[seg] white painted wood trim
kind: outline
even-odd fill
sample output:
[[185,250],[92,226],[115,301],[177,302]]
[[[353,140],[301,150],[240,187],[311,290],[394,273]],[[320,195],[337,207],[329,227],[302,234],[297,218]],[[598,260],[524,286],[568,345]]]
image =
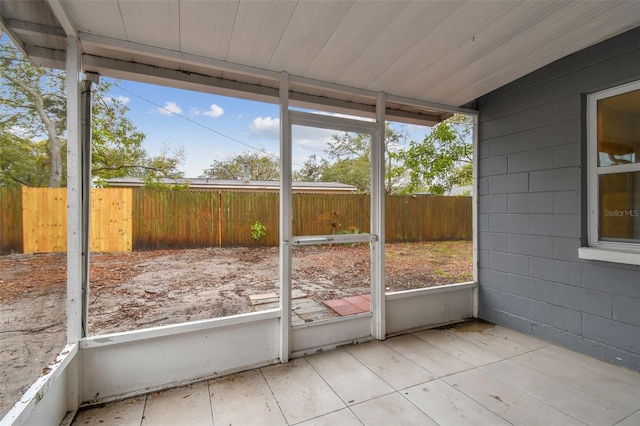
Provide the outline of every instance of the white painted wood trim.
[[289,359],[291,351],[291,309],[292,291],[291,287],[292,265],[291,245],[292,229],[292,130],[289,107],[289,75],[284,71],[280,77],[280,198],[280,215],[279,219],[280,237],[280,311],[281,315],[280,324],[280,342],[279,355],[281,362],[286,363]]
[[319,114],[293,110],[290,113],[290,118],[293,125],[327,129],[347,132],[366,133],[372,133],[377,130],[376,123],[368,120],[360,120],[342,117]]
[[[478,120],[478,114],[472,116],[473,120],[473,126],[472,130],[473,134],[472,159],[472,263],[472,273],[473,281],[477,283],[478,281],[478,196],[478,171],[479,157]],[[474,290],[473,305],[473,317],[478,319],[479,300],[478,289],[477,286]]]
[[578,256],[580,259],[601,261],[634,265],[640,265],[640,251],[633,251],[629,250],[627,251],[616,248],[609,249],[602,246],[596,246],[594,247],[580,247],[578,250]]
[[68,36],[72,36],[78,39],[78,32],[75,24],[68,10],[67,5],[63,2],[59,0],[47,0],[52,11],[58,21]]
[[74,412],[79,408],[78,383],[78,344],[69,344],[56,357],[52,363],[48,365],[48,371],[37,379],[28,389],[21,398],[1,420],[2,425],[10,425],[14,426],[27,425],[60,424],[68,412]]
[[83,339],[79,342],[80,349],[90,349],[136,342],[152,339],[165,338],[181,334],[198,332],[203,331],[213,331],[217,329],[260,322],[275,319],[280,317],[280,309],[271,309],[263,311],[197,321],[156,327],[87,337]]
[[83,242],[82,227],[83,218],[82,205],[82,159],[81,136],[81,98],[80,87],[81,57],[79,41],[74,37],[69,36],[67,40],[67,59],[66,63],[67,85],[67,230],[67,343],[77,343],[85,334],[83,328],[82,284],[83,280],[83,259],[82,246]]
[[384,340],[386,335],[385,326],[385,218],[385,153],[386,119],[385,114],[386,96],[382,91],[378,96],[376,107],[376,129],[372,135],[371,160],[371,197],[370,201],[371,221],[370,225],[372,232],[378,236],[376,241],[371,242],[371,309],[373,316],[371,323],[371,335],[379,340]]

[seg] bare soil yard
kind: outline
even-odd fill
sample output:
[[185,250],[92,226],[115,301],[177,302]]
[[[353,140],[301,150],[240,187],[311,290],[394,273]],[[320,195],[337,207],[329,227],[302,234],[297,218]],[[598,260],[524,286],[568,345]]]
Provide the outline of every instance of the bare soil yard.
[[[89,333],[94,335],[231,315],[256,310],[248,296],[278,291],[278,248],[207,248],[200,249],[91,254],[91,289],[89,301]],[[66,343],[66,255],[62,253],[32,255],[19,254],[0,257],[0,419],[7,412]],[[315,301],[334,299],[352,295],[369,293],[369,249],[367,244],[351,246],[295,247],[293,258],[293,287]],[[404,243],[386,245],[386,291],[398,291],[472,280],[472,243],[467,241],[457,242]]]

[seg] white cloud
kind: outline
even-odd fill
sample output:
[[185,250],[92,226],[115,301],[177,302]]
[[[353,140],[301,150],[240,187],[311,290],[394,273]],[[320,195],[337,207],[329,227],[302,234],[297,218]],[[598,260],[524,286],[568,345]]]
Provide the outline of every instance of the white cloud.
[[279,118],[263,117],[257,117],[250,123],[249,130],[252,136],[260,138],[264,138],[268,139],[279,140]]
[[115,99],[119,102],[124,105],[128,104],[130,102],[130,98],[122,95],[120,95]]
[[174,102],[170,101],[166,101],[164,107],[158,107],[156,111],[163,115],[181,114],[183,112],[182,111],[181,107]]
[[216,118],[222,116],[224,113],[224,109],[221,107],[215,104],[211,104],[209,110],[204,111],[196,108],[192,108],[191,110],[191,114],[196,116],[203,115],[208,116],[212,118]]
[[225,113],[224,112],[223,108],[215,104],[211,104],[209,110],[204,112],[203,113],[203,114],[212,118],[216,118],[221,116]]

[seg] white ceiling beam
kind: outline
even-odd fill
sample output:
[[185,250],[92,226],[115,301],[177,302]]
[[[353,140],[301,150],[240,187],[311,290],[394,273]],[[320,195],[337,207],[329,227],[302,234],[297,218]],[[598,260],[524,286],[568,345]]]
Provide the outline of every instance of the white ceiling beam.
[[48,3],[54,15],[68,36],[72,36],[78,38],[78,31],[75,24],[72,19],[69,11],[65,3],[61,0],[47,0]]
[[170,60],[186,64],[198,66],[217,70],[242,74],[278,81],[280,73],[254,67],[182,52],[123,40],[110,38],[82,32],[80,37],[84,45],[88,47],[92,45],[98,47],[159,59]]

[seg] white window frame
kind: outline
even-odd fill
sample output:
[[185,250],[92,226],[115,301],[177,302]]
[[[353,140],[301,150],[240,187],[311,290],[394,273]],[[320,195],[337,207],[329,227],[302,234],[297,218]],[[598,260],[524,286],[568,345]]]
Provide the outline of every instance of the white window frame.
[[640,172],[640,163],[618,165],[602,167],[598,167],[597,112],[597,104],[599,100],[636,90],[640,90],[640,80],[588,95],[587,100],[587,131],[588,153],[588,217],[589,222],[588,237],[588,247],[580,247],[578,256],[583,259],[596,260],[636,265],[640,265],[640,243],[630,243],[603,241],[599,240],[599,202],[598,179],[599,175],[611,173]]

